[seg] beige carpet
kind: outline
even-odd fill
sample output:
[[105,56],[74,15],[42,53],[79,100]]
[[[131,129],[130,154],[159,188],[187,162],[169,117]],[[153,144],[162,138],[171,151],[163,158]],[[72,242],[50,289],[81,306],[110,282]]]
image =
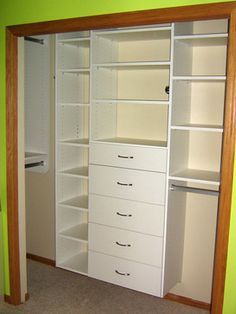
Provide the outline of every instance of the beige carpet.
[[120,287],[100,281],[55,268],[32,261],[28,261],[28,282],[29,286],[30,300],[24,304],[16,307],[3,303],[0,304],[0,313],[3,314],[13,313],[18,314],[22,313],[43,314],[49,313],[62,314],[72,314],[76,313],[83,314],[150,314],[165,314],[169,313],[174,314],[205,314],[209,312],[151,296]]

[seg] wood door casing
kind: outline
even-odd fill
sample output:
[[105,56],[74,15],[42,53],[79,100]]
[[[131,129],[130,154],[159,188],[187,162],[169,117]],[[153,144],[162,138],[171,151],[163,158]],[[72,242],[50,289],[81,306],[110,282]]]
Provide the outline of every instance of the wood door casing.
[[54,21],[27,24],[7,27],[6,46],[6,58],[7,88],[6,92],[7,108],[6,116],[7,138],[7,199],[9,246],[10,285],[11,293],[8,301],[13,304],[20,304],[20,277],[19,244],[18,201],[18,180],[17,157],[17,45],[17,37],[41,34],[52,34],[52,33],[104,28],[133,26],[195,20],[228,18],[230,22],[229,35],[227,76],[227,81],[224,124],[225,128],[223,138],[223,149],[221,187],[221,194],[219,204],[219,208],[217,232],[212,301],[211,313],[222,313],[224,293],[224,287],[226,267],[230,217],[235,144],[236,124],[236,53],[234,53],[236,49],[236,3],[234,2],[198,5],[164,9],[158,9],[125,13],[119,13]]

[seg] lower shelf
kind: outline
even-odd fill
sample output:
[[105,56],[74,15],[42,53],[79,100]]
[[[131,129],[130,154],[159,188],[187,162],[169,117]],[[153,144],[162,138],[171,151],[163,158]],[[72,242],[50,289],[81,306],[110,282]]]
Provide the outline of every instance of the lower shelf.
[[75,272],[86,275],[88,274],[88,254],[87,252],[83,252],[81,253],[80,253],[71,257],[65,261],[61,263],[58,263],[57,267],[58,267]]
[[109,143],[128,144],[137,145],[154,146],[159,147],[167,147],[167,142],[165,141],[152,140],[142,139],[129,138],[119,137],[115,137],[113,138],[108,138],[96,140],[96,141],[100,142]]
[[192,169],[184,169],[186,170],[179,171],[171,174],[169,178],[173,180],[187,181],[189,182],[206,184],[210,184],[218,186],[220,183],[220,173],[216,172],[200,170]]
[[88,242],[88,224],[86,223],[81,223],[83,224],[76,225],[72,227],[60,232],[60,236],[70,239],[75,240],[82,242]]

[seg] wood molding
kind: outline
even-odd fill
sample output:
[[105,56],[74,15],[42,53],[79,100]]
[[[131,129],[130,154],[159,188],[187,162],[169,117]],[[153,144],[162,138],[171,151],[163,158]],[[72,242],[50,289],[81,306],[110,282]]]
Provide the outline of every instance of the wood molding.
[[10,303],[17,305],[21,303],[20,282],[19,232],[18,209],[18,143],[17,136],[18,132],[17,101],[17,52],[18,54],[17,45],[17,37],[7,30],[6,39],[6,94],[6,101],[7,105],[6,110],[6,119],[7,163],[7,206],[8,228],[9,254],[10,287]]
[[231,205],[232,191],[235,150],[236,130],[236,52],[236,14],[232,13],[230,20],[228,54],[227,75],[225,108],[224,127],[222,164],[221,175],[221,185],[218,215],[218,221],[216,237],[216,247],[214,265],[214,272],[212,298],[212,313],[222,313],[223,307],[224,287],[227,262],[228,241],[229,235]]
[[9,251],[11,299],[11,303],[16,304],[20,304],[20,284],[19,261],[19,237],[18,214],[18,187],[17,176],[18,172],[17,163],[17,36],[24,36],[40,34],[49,34],[59,32],[64,32],[104,28],[133,26],[194,20],[230,18],[230,29],[229,36],[227,92],[225,111],[225,126],[223,142],[222,174],[221,179],[221,194],[219,208],[214,273],[213,277],[212,314],[218,314],[222,313],[227,255],[232,191],[233,168],[235,144],[236,121],[235,117],[236,99],[236,53],[236,25],[235,18],[236,2],[219,3],[142,11],[94,16],[27,24],[7,27],[7,144],[7,190],[8,212]]
[[28,254],[27,252],[26,257],[29,259],[45,264],[55,267],[56,266],[56,262],[53,260],[43,257],[29,253]]
[[199,301],[189,298],[182,296],[177,295],[170,293],[168,293],[164,298],[168,300],[169,300],[180,303],[194,307],[200,308],[203,309],[210,311],[211,307],[211,304],[200,301]]
[[26,24],[8,27],[11,32],[16,36],[22,36],[57,33],[62,32],[72,32],[72,31],[107,28],[122,27],[151,24],[176,22],[181,21],[200,20],[208,18],[212,19],[229,18],[233,9],[235,9],[236,5],[234,1],[231,2],[197,5],[177,7],[137,11],[131,12],[117,13],[68,19]]

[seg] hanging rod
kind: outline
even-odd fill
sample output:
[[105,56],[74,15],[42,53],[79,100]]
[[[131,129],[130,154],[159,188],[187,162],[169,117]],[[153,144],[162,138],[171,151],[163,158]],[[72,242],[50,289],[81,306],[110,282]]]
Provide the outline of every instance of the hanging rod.
[[214,195],[217,196],[219,195],[219,191],[208,189],[197,188],[184,186],[174,185],[176,184],[171,184],[170,189],[172,191],[179,191],[195,193],[200,194]]
[[40,39],[32,37],[26,36],[25,35],[24,40],[33,42],[38,43],[42,45],[44,45],[44,39]]
[[44,166],[44,161],[38,161],[40,162],[36,162],[25,164],[25,169],[30,168],[36,167],[39,166]]

